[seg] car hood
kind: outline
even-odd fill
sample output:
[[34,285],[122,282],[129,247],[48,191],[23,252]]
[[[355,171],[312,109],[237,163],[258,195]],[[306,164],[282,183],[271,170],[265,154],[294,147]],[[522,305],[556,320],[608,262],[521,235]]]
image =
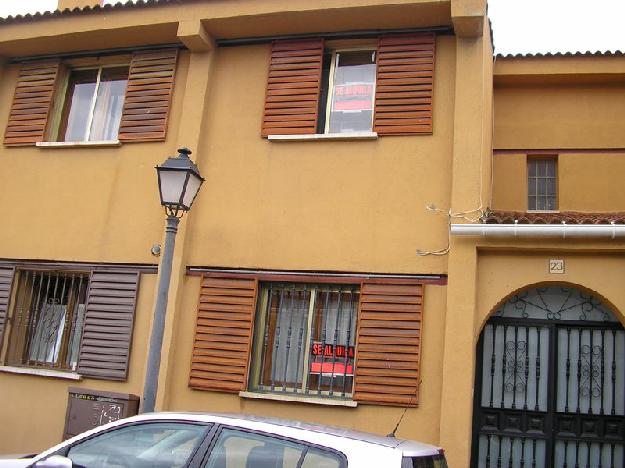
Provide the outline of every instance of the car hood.
[[[0,468],[21,468],[29,466],[33,462],[33,458],[27,457],[29,458],[8,458],[8,456],[0,456]],[[20,457],[19,456],[10,455],[13,457]]]

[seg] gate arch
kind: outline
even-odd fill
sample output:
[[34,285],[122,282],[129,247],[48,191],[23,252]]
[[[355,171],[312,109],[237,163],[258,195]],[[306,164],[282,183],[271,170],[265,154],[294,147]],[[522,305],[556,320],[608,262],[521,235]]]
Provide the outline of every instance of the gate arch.
[[499,303],[483,328],[478,343],[473,425],[472,468],[506,467],[515,468],[624,467],[624,456],[625,434],[625,331],[612,308],[596,295],[576,286],[548,284],[526,287]]

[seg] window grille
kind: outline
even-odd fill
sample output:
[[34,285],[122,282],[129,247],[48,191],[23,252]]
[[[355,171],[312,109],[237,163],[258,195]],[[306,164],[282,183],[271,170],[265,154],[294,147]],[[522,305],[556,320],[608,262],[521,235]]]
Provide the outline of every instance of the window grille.
[[81,337],[85,317],[88,275],[82,273],[26,271],[20,271],[13,313],[13,321],[7,361],[11,365],[22,365],[69,370],[76,370]]
[[257,315],[254,345],[254,359],[252,373],[252,391],[271,392],[306,395],[316,397],[351,398],[353,383],[357,311],[360,293],[358,285],[327,285],[271,283],[263,285]]
[[528,161],[528,210],[543,211],[551,211],[558,210],[556,185],[557,177],[557,160],[554,158],[530,158]]

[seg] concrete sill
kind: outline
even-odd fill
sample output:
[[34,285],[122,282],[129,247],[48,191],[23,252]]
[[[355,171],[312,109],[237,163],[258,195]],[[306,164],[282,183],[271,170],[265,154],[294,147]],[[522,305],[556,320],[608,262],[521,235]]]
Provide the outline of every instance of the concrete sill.
[[95,141],[73,142],[37,142],[36,146],[40,148],[64,149],[71,148],[84,148],[107,147],[116,147],[121,146],[121,142],[118,140],[110,140],[106,141]]
[[82,380],[82,376],[74,372],[45,369],[21,367],[7,366],[0,366],[0,372],[27,375],[31,375],[63,379],[78,381]]
[[368,140],[377,140],[378,136],[377,132],[354,132],[352,133],[340,133],[318,134],[296,135],[269,135],[267,140],[274,142],[312,141],[345,141]]
[[357,407],[358,403],[356,401],[348,400],[341,400],[326,398],[322,398],[299,395],[295,395],[271,393],[260,393],[243,391],[238,393],[241,398],[271,400],[285,402],[295,402],[331,406]]

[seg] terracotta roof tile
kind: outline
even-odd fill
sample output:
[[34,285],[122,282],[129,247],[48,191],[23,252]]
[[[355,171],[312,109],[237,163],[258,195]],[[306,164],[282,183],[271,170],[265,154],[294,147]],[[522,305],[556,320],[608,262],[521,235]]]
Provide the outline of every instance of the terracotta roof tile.
[[579,57],[602,56],[621,56],[625,55],[625,51],[617,50],[605,50],[603,51],[586,51],[564,52],[529,53],[512,53],[502,54],[500,53],[496,54],[496,58],[500,59],[515,58],[532,58],[555,57]]
[[613,223],[618,224],[625,224],[625,212],[608,212],[602,213],[580,212],[561,212],[545,213],[527,212],[505,211],[489,211],[483,216],[482,222],[486,224],[524,224],[609,224]]

